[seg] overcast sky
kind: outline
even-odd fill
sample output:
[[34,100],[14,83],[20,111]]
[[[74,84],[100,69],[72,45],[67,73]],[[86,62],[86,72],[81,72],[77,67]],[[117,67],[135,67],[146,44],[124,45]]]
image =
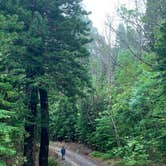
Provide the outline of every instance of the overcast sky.
[[132,0],[84,0],[83,2],[87,10],[92,12],[93,13],[89,16],[92,21],[93,21],[93,25],[98,29],[100,33],[102,33],[104,29],[104,25],[106,20],[106,16],[110,15],[113,16],[114,14],[114,21],[117,22],[119,21],[118,17],[116,13],[116,10],[120,3],[121,4],[125,4],[127,7],[132,8],[133,6]]

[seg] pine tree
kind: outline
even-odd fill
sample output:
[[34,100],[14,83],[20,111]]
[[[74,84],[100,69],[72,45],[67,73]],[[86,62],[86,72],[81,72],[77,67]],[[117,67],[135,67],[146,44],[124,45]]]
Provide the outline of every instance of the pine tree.
[[155,36],[154,31],[158,25],[159,25],[163,18],[164,19],[166,16],[166,7],[165,0],[157,0],[159,1],[151,0],[147,0],[146,5],[145,23],[145,29],[146,37],[148,40],[148,44],[152,50],[153,49],[154,49],[155,40]]
[[164,20],[161,24],[159,28],[156,30],[155,41],[155,49],[157,56],[156,54],[156,58],[157,64],[155,69],[159,74],[157,79],[159,84],[163,87],[162,94],[163,95],[165,95],[166,91],[166,44],[165,46],[166,40],[166,21]]
[[22,92],[18,93],[18,90],[20,87],[18,83],[23,75],[21,67],[15,60],[12,54],[14,47],[13,48],[14,42],[18,37],[18,31],[22,29],[23,25],[22,23],[18,21],[18,17],[15,15],[9,15],[5,16],[4,14],[0,13],[0,122],[1,120],[0,127],[0,165],[6,165],[9,161],[15,163],[17,159],[21,159],[19,153],[21,153],[20,149],[22,145],[19,143],[23,141],[22,140],[24,131],[22,126],[23,126],[21,114],[23,114],[23,105],[22,101],[20,97],[21,93]]
[[[35,151],[34,147],[35,143],[35,119],[37,108],[37,98],[39,91],[40,93],[41,117],[48,117],[48,107],[43,103],[47,103],[48,99],[48,88],[46,88],[50,83],[61,92],[69,96],[73,96],[80,93],[83,88],[88,82],[88,78],[86,74],[86,61],[81,58],[88,57],[88,53],[84,46],[89,40],[87,37],[88,34],[87,23],[83,21],[83,15],[87,13],[81,9],[80,0],[66,2],[64,1],[45,0],[41,1],[34,0],[30,1],[25,0],[21,1],[12,1],[8,0],[1,2],[1,9],[6,15],[9,13],[18,15],[18,19],[24,23],[24,29],[19,33],[19,37],[15,42],[15,48],[17,48],[13,53],[18,61],[25,71],[26,78],[24,84],[26,88],[24,90],[26,94],[26,104],[29,111],[28,115],[26,117],[26,124],[25,128],[29,135],[25,140],[25,144],[24,153],[27,158],[27,162],[23,165],[34,165]],[[42,118],[41,136],[45,136],[47,141],[43,142],[43,137],[41,137],[41,146],[42,151],[40,154],[40,161],[39,163],[47,165],[48,161],[48,127],[43,126],[43,121],[45,124],[46,120]],[[43,116],[42,113],[47,114],[47,116]],[[43,132],[47,133],[46,135],[42,133]],[[48,125],[48,118],[47,123]]]

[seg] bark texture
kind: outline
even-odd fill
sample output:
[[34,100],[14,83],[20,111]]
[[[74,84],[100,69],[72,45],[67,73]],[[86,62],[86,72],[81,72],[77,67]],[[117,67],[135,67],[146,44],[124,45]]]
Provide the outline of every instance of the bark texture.
[[26,158],[26,163],[25,161],[24,166],[35,166],[35,131],[36,125],[35,121],[37,112],[38,92],[38,89],[36,87],[32,87],[29,85],[27,85],[26,89],[27,99],[28,97],[28,102],[27,104],[30,111],[28,114],[28,115],[25,120],[26,120],[25,126],[25,130],[29,136],[25,137],[24,144],[24,155]]
[[40,145],[39,162],[39,166],[48,166],[48,159],[49,143],[49,120],[48,103],[48,97],[47,92],[46,90],[41,88],[40,90],[39,88],[40,98],[41,114],[41,136]]

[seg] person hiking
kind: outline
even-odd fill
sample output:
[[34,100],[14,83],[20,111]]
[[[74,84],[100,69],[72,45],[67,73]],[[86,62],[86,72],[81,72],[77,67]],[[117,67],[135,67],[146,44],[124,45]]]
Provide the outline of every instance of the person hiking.
[[62,160],[65,160],[65,156],[66,150],[64,146],[62,146],[61,150]]

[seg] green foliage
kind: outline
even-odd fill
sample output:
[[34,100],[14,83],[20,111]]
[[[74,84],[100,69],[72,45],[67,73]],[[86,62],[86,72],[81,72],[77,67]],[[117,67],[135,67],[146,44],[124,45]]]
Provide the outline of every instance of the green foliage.
[[149,156],[146,152],[143,143],[144,140],[141,138],[133,138],[135,139],[126,138],[126,145],[123,147],[115,148],[111,151],[113,156],[118,157],[120,156],[124,158],[119,163],[120,165],[133,166],[143,166],[150,165],[151,161],[149,160]]
[[[105,103],[104,110],[100,115],[100,116],[95,119],[96,123],[95,125],[96,127],[91,136],[86,142],[90,141],[90,145],[93,145],[99,152],[94,152],[92,155],[103,159],[122,158],[118,165],[134,166],[138,166],[149,165],[153,163],[160,163],[164,162],[165,158],[165,145],[162,143],[165,138],[165,116],[166,118],[165,109],[165,93],[161,97],[160,95],[163,89],[163,84],[158,84],[159,78],[158,77],[158,71],[154,71],[146,65],[136,61],[136,60],[129,51],[122,51],[119,55],[118,62],[124,66],[123,71],[121,67],[116,68],[115,82],[115,86],[110,87],[109,94],[104,96]],[[155,53],[146,53],[146,60],[150,62],[154,62],[155,58]]]
[[[147,0],[146,7],[146,12],[144,18],[145,27],[144,30],[145,28],[146,37],[148,40],[148,45],[154,52],[155,46],[155,38],[156,34],[155,30],[161,22],[164,18],[165,20],[166,14],[166,8],[165,1],[163,0],[157,0],[159,1],[151,0]],[[160,9],[160,10],[157,9],[161,8]]]
[[49,157],[48,162],[48,166],[58,166],[58,164],[57,160],[51,157]]
[[113,157],[112,152],[108,152],[102,153],[104,152],[93,151],[91,154],[91,156],[103,159],[104,160],[105,160],[109,159]]
[[116,141],[113,129],[113,127],[111,119],[108,115],[108,112],[104,112],[101,118],[97,120],[96,130],[93,137],[91,138],[93,143],[97,149],[103,151],[108,151],[106,150],[111,149],[111,147],[116,146]]
[[4,161],[0,161],[0,166],[6,166],[6,165]]
[[[59,0],[47,0],[37,1],[32,6],[32,1],[22,0],[12,1],[10,0],[0,1],[0,122],[0,165],[5,165],[4,159],[12,159],[14,164],[22,151],[23,137],[24,132],[23,127],[23,116],[29,126],[36,122],[40,129],[39,121],[35,121],[35,112],[33,115],[29,113],[25,116],[25,106],[28,111],[34,103],[38,104],[38,89],[42,88],[49,92],[50,116],[50,133],[51,139],[57,140],[76,141],[80,141],[98,150],[91,155],[105,159],[114,158],[121,158],[120,165],[129,166],[144,166],[165,161],[166,149],[165,141],[166,139],[166,102],[165,97],[166,93],[166,37],[165,4],[163,0],[156,1],[152,0],[147,0],[145,16],[142,18],[143,13],[140,13],[138,9],[132,10],[122,7],[119,12],[125,25],[120,24],[117,32],[120,36],[116,35],[117,45],[112,48],[103,37],[94,33],[94,39],[96,40],[93,44],[90,71],[92,78],[93,89],[89,90],[90,84],[88,72],[88,61],[89,53],[85,45],[90,41],[89,36],[89,22],[86,18],[87,14],[82,8],[80,4],[80,0],[67,1]],[[50,158],[49,161],[50,166],[57,165],[57,162]],[[151,50],[143,50],[142,46],[145,46]],[[36,93],[32,90],[34,86],[37,90]],[[146,38],[147,42],[142,43]],[[25,99],[23,93],[27,95]],[[31,87],[26,89],[27,86]]]
[[154,32],[156,32],[155,35],[155,50],[157,55],[156,56],[157,65],[156,66],[156,71],[160,72],[159,73],[157,79],[158,77],[158,82],[161,86],[162,84],[163,90],[164,95],[166,91],[166,80],[165,82],[166,74],[166,45],[165,47],[166,39],[166,21],[164,20],[161,24],[159,28]]
[[[14,121],[17,120],[18,116],[16,115],[16,111],[17,111],[15,107],[11,107],[9,107],[13,109],[11,110],[4,110],[0,109],[0,122],[1,120],[0,127],[0,155],[2,158],[3,159],[4,157],[9,158],[11,159],[16,157],[18,154],[17,149],[19,148],[17,142],[14,140],[18,137],[20,137],[20,140],[23,135],[24,130],[19,125],[19,120],[17,125],[17,123],[14,124]],[[7,107],[5,104],[7,103],[3,103],[3,108],[9,108],[8,104]],[[6,89],[4,89],[3,92],[6,92]],[[3,99],[7,100],[8,99],[3,97]],[[11,101],[11,97],[10,95],[10,99]],[[12,90],[10,89],[9,89],[10,91]],[[9,104],[11,103],[9,102],[8,102]],[[2,88],[1,91],[2,93]],[[11,105],[13,106],[13,104]],[[17,144],[17,148],[16,146]],[[2,105],[1,106],[2,108]]]
[[81,100],[79,101],[81,101],[78,115],[77,126],[76,126],[78,138],[83,142],[87,144],[92,145],[94,144],[93,135],[93,133],[96,129],[96,123],[95,119],[99,116],[99,113],[103,111],[104,107],[104,102],[102,94],[101,96],[100,96],[96,94],[92,94],[92,96],[88,94],[87,93],[87,97]]
[[[27,151],[27,153],[33,153],[33,147],[34,137],[31,135],[35,135],[33,130],[36,116],[38,91],[36,93],[32,90],[34,86],[38,89],[42,88],[48,92],[52,91],[51,95],[57,92],[70,98],[83,94],[84,87],[89,86],[89,80],[87,72],[87,66],[89,53],[84,45],[90,41],[88,35],[89,35],[88,22],[83,18],[88,15],[83,9],[80,3],[80,0],[69,1],[57,0],[59,1],[51,0],[33,1],[21,0],[15,1],[8,0],[0,2],[0,9],[3,16],[0,15],[0,24],[2,31],[0,31],[0,37],[4,37],[0,41],[0,53],[2,52],[3,56],[2,59],[0,54],[0,60],[3,65],[0,69],[5,71],[7,76],[9,70],[13,80],[12,88],[19,87],[19,94],[25,93],[26,97],[24,103],[27,110],[30,110],[25,117],[26,126],[25,127],[28,131],[32,139],[28,146],[32,149]],[[62,99],[59,108],[51,115],[55,116],[54,123],[56,120],[60,126],[56,126],[60,138],[66,135],[68,140],[74,139],[76,118],[75,106],[72,102],[65,101],[66,99]],[[11,110],[15,105],[18,109],[22,103],[18,107],[16,100],[17,100],[15,94],[11,92],[7,92],[10,98],[15,97],[12,102],[4,99],[0,100],[0,104],[4,106],[7,110]],[[58,113],[62,119],[62,123],[59,123],[59,119],[56,118]],[[23,80],[17,79],[21,71],[21,79]],[[46,119],[41,119],[41,121],[46,121]],[[68,112],[64,112],[66,108]],[[62,129],[64,125],[66,129]],[[67,127],[71,125],[71,129]],[[44,138],[45,141],[48,138]],[[39,127],[44,126],[38,125]],[[43,104],[41,100],[41,105]]]
[[[13,159],[17,157],[19,153],[19,150],[20,142],[18,138],[18,142],[14,140],[19,137],[20,137],[20,141],[23,136],[24,132],[24,131],[22,127],[19,125],[21,124],[19,119],[20,117],[16,114],[18,113],[18,109],[16,108],[16,104],[18,100],[16,91],[13,90],[11,84],[8,82],[6,82],[6,86],[3,86],[3,90],[1,85],[1,90],[0,90],[2,95],[0,96],[0,100],[3,101],[0,105],[0,108],[4,108],[2,109],[0,109],[0,122],[1,120],[0,127],[0,155],[2,158],[8,158]],[[1,82],[4,80],[0,80],[2,86],[2,83],[5,84],[5,82]],[[9,109],[10,107],[10,110],[6,110]],[[14,122],[17,121],[17,123]],[[11,94],[12,92],[12,96]]]
[[62,96],[58,98],[55,98],[59,100],[58,101],[52,105],[50,115],[50,129],[51,139],[56,140],[60,140],[60,141],[64,140],[69,141],[73,141],[77,138],[75,138],[76,134],[75,128],[76,122],[77,109],[75,107],[73,103],[74,102],[71,98],[71,100],[68,98],[64,96]]
[[18,19],[17,15],[6,15],[0,14],[0,69],[0,122],[0,158],[1,156],[0,162],[2,163],[6,163],[7,160],[13,160],[13,165],[16,161],[17,163],[17,158],[21,159],[20,156],[21,142],[23,137],[24,131],[22,125],[21,118],[21,114],[19,114],[19,110],[22,106],[22,104],[18,103],[21,101],[19,95],[17,91],[17,87],[15,79],[17,79],[17,83],[19,81],[19,77],[15,78],[12,76],[16,74],[17,73],[18,74],[16,70],[13,70],[14,66],[16,69],[18,66],[16,67],[17,63],[14,62],[11,57],[12,57],[11,53],[13,49],[14,42],[18,37],[18,36],[17,32],[21,30],[23,26],[23,24],[22,23],[18,21]]

